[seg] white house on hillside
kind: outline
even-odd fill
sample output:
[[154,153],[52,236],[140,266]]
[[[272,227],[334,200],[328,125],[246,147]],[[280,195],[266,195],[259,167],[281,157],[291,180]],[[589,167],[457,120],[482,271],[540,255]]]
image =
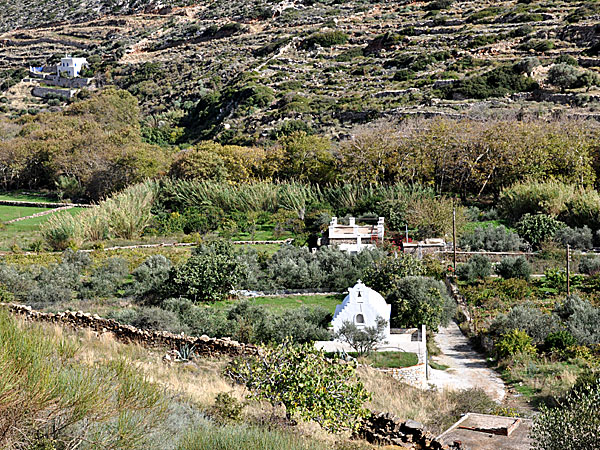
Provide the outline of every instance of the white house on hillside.
[[379,217],[376,225],[357,225],[355,217],[350,217],[348,225],[339,224],[337,217],[333,217],[330,222],[327,234],[324,239],[324,244],[329,245],[337,245],[342,250],[352,253],[357,253],[366,248],[373,248],[377,242],[383,242],[384,236],[384,217]]
[[348,321],[354,323],[358,328],[371,327],[375,327],[379,316],[388,322],[385,334],[388,338],[390,334],[390,327],[391,305],[387,304],[382,296],[374,290],[368,287],[359,280],[355,286],[348,289],[348,294],[344,299],[342,304],[337,305],[332,323],[335,333],[342,327],[343,323]]
[[57,75],[65,74],[69,77],[74,78],[79,76],[80,72],[84,67],[88,65],[86,58],[76,58],[69,56],[65,56],[57,67]]

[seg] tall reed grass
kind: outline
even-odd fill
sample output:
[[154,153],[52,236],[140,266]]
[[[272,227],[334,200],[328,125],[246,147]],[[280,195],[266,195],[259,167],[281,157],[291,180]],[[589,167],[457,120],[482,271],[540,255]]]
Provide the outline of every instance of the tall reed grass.
[[116,237],[120,238],[131,239],[141,235],[145,229],[151,222],[153,216],[151,211],[158,193],[158,182],[149,180],[131,186],[91,208],[85,210],[76,216],[66,213],[53,215],[41,228],[42,235],[46,242],[55,250],[63,250],[68,247],[73,246],[77,247],[86,242]]

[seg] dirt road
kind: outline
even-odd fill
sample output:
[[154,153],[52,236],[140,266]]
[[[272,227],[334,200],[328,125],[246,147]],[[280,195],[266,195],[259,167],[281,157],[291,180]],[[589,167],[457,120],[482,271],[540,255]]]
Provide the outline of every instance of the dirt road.
[[437,363],[449,366],[447,370],[430,370],[429,383],[441,389],[458,389],[481,388],[493,399],[498,402],[502,401],[506,394],[504,383],[495,371],[487,367],[485,357],[473,349],[467,338],[463,335],[456,323],[451,322],[449,326],[440,329],[435,338],[436,342],[443,354],[432,358]]

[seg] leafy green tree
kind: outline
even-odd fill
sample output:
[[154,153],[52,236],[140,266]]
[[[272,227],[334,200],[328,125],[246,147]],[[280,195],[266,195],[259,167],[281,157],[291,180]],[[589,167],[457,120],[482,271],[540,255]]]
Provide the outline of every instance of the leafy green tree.
[[425,324],[429,330],[437,331],[440,325],[447,325],[455,313],[456,305],[447,292],[445,285],[441,282],[432,278],[419,276],[410,276],[402,279],[397,283],[396,287],[386,299],[391,305],[391,326],[396,327],[413,327]]
[[388,257],[375,262],[371,268],[364,274],[364,283],[385,297],[392,292],[399,281],[405,277],[410,276],[420,276],[425,275],[425,268],[422,262],[409,254],[402,253],[395,257]]
[[309,135],[303,131],[298,131],[282,138],[278,141],[279,149],[281,153],[281,164],[279,172],[286,178],[318,183],[328,182],[332,179],[334,162],[334,158],[331,152],[331,143],[327,138],[313,135]]
[[297,416],[306,420],[313,420],[329,431],[335,432],[347,429],[356,430],[362,418],[369,413],[362,405],[370,399],[370,395],[358,379],[353,365],[334,360],[327,359],[322,351],[316,350],[312,344],[293,345],[289,339],[276,347],[263,348],[260,357],[236,360],[225,369],[226,376],[238,383],[245,385],[256,398],[266,400],[274,406],[284,405],[288,419],[292,419]]
[[541,405],[541,414],[535,418],[531,436],[533,441],[533,448],[537,450],[567,450],[596,449],[600,448],[600,416],[598,412],[600,408],[600,381],[597,380],[594,384],[583,390],[576,390],[567,395],[565,399],[559,401],[558,407],[552,408]]
[[571,65],[564,63],[560,63],[551,67],[548,73],[547,82],[559,88],[564,93],[568,89],[574,88],[577,85],[579,76],[579,71]]
[[357,325],[350,321],[344,321],[341,327],[335,334],[335,338],[349,344],[359,355],[363,355],[371,353],[379,343],[383,343],[385,336],[385,331],[388,324],[388,321],[378,316],[375,326],[370,326],[359,328]]
[[165,286],[164,294],[168,297],[175,297],[179,296],[191,299],[196,302],[209,302],[222,300],[227,297],[230,291],[236,287],[243,274],[243,266],[233,255],[232,247],[228,242],[216,241],[216,242],[198,247],[190,258],[183,264],[172,268]]
[[531,272],[531,267],[526,258],[521,256],[515,258],[511,257],[507,257],[502,259],[495,269],[498,275],[505,279],[514,278],[529,279]]

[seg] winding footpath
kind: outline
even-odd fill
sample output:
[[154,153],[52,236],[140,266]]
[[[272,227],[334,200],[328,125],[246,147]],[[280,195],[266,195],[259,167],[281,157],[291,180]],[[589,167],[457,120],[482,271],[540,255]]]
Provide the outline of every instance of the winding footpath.
[[505,384],[496,372],[488,367],[484,355],[474,350],[468,340],[462,333],[455,322],[451,322],[448,327],[442,327],[436,335],[435,340],[443,354],[431,358],[437,363],[449,366],[447,370],[440,370],[430,369],[429,384],[441,389],[450,389],[455,390],[459,389],[480,388],[486,392],[494,401],[501,402],[506,394]]

